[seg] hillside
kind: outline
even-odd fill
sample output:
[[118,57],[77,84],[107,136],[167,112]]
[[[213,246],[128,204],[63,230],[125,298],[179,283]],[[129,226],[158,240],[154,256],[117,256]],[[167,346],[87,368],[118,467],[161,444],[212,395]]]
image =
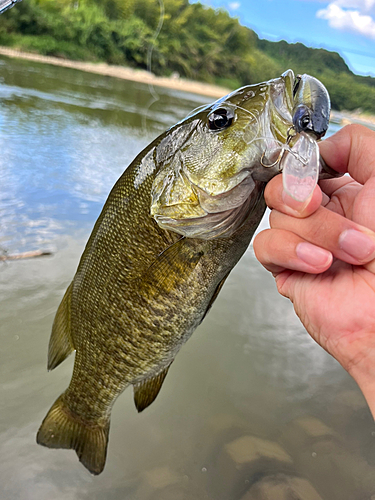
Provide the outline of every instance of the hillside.
[[42,54],[83,61],[99,61],[147,70],[150,51],[152,47],[152,72],[159,76],[168,76],[176,72],[182,77],[232,88],[273,78],[290,67],[297,73],[309,73],[322,80],[330,92],[333,109],[361,110],[375,114],[375,78],[354,75],[339,54],[322,49],[309,48],[300,43],[274,42],[259,39],[255,32],[241,25],[236,18],[231,18],[226,11],[209,8],[197,3],[191,4],[186,0],[164,0],[163,25],[156,39],[154,35],[160,21],[159,3],[155,0],[26,0],[0,16],[0,44]]

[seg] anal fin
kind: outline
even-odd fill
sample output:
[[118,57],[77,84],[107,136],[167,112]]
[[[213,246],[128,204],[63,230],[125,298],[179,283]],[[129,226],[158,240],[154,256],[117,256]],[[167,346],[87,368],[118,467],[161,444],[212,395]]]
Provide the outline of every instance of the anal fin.
[[153,377],[148,378],[139,383],[134,385],[134,399],[135,405],[139,413],[146,408],[155,400],[159,392],[167,374],[170,366],[169,364],[167,367],[162,370],[159,374]]
[[73,283],[71,283],[66,292],[58,308],[54,321],[48,349],[48,370],[52,370],[62,362],[70,354],[75,350],[71,334],[71,299]]

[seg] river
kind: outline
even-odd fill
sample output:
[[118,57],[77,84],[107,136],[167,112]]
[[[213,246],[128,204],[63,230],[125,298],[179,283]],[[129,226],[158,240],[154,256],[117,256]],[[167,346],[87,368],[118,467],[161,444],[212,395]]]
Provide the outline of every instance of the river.
[[250,247],[231,275],[207,318],[180,352],[172,366],[157,400],[143,414],[136,413],[131,389],[125,391],[114,406],[106,468],[99,477],[90,476],[71,450],[52,450],[36,445],[35,434],[50,405],[69,383],[73,362],[73,355],[54,371],[47,374],[46,363],[48,341],[55,311],[73,275],[88,236],[111,187],[132,159],[159,133],[208,100],[204,97],[157,87],[157,103],[146,85],[35,63],[4,58],[0,58],[0,250],[10,254],[38,249],[52,251],[51,257],[0,263],[0,500],[194,500],[256,500],[260,499],[343,500],[373,500],[375,496],[375,425],[360,390],[338,363],[310,339],[294,314],[292,305],[277,293],[272,277],[259,265]]

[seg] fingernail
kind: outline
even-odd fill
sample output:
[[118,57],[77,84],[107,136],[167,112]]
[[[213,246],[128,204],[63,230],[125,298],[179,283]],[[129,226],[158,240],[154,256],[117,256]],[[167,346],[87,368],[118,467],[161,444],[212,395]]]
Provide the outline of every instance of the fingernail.
[[297,257],[306,263],[312,266],[317,267],[322,267],[327,265],[332,260],[332,256],[331,252],[314,245],[307,242],[302,242],[297,245],[296,250]]
[[349,229],[342,232],[339,238],[339,245],[342,250],[359,261],[365,261],[375,253],[375,242],[367,235],[361,232],[354,229]]
[[282,199],[285,205],[289,207],[293,211],[298,214],[302,213],[310,201],[312,197],[312,195],[306,200],[302,202],[296,200],[290,196],[287,192],[283,190],[282,193]]

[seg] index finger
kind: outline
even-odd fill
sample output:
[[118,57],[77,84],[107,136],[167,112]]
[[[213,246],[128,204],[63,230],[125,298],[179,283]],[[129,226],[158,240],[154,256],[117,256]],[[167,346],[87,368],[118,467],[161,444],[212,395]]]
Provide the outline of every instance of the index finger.
[[353,124],[345,127],[329,138],[319,143],[320,151],[322,157],[330,167],[339,172],[348,172],[352,178],[361,184],[365,184],[368,179],[375,176],[375,132],[362,125]]
[[288,215],[291,215],[298,218],[304,218],[308,217],[318,209],[322,201],[322,193],[320,187],[316,186],[311,196],[304,202],[299,202],[295,200],[286,193],[283,188],[282,175],[278,175],[269,181],[265,189],[264,196],[267,205],[271,210],[276,209]]

